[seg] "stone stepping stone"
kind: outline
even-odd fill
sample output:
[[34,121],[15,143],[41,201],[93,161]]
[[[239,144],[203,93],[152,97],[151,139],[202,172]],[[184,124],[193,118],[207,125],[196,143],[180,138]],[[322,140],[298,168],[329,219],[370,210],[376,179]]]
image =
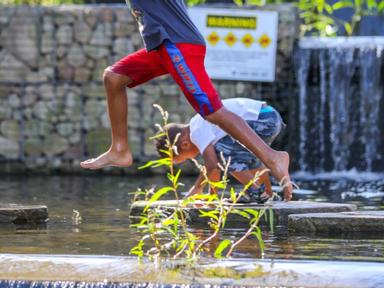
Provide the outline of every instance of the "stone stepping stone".
[[[274,224],[281,225],[287,225],[288,221],[288,216],[291,214],[313,213],[336,212],[353,211],[357,210],[356,205],[350,204],[344,204],[320,202],[302,201],[292,201],[288,202],[278,201],[274,201],[271,208],[274,216]],[[189,216],[190,224],[197,225],[207,225],[207,218],[200,217],[199,210],[208,211],[213,210],[213,208],[209,207],[196,208],[193,204],[189,204],[184,209]],[[228,227],[235,227],[248,226],[249,220],[237,214],[230,214],[225,225]],[[148,203],[147,201],[136,201],[131,206],[130,216],[133,222],[137,221]],[[151,203],[150,207],[159,207],[169,211],[173,211],[177,205],[177,200],[164,200],[162,201],[158,201]],[[249,208],[259,210],[263,209],[265,205],[255,204],[235,204],[236,209],[242,210]],[[265,220],[263,216],[263,221],[265,224]]]
[[384,229],[384,210],[380,211],[359,211],[334,213],[319,213],[297,214],[289,215],[288,226],[290,231],[300,233],[316,233],[314,232],[326,233],[333,232],[331,233],[350,232],[374,232],[383,235]]
[[48,219],[48,210],[46,206],[42,205],[29,205],[7,204],[0,204],[0,225],[3,223],[12,223],[17,225],[32,224],[39,224],[46,223]]

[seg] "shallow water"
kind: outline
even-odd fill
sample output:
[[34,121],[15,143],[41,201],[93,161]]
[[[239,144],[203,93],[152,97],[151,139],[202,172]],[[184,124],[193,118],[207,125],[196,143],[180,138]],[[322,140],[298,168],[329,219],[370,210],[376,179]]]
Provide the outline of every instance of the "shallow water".
[[[41,176],[29,177],[4,177],[0,179],[1,202],[6,203],[31,204],[43,204],[48,206],[50,220],[45,227],[25,228],[12,225],[0,225],[0,253],[42,254],[89,255],[104,255],[127,256],[131,247],[133,247],[139,236],[137,232],[129,227],[129,207],[132,197],[129,193],[139,187],[147,187],[164,184],[164,179],[156,177],[144,178],[125,176],[76,177]],[[285,233],[273,234],[267,231],[264,234],[266,249],[265,259],[350,260],[384,262],[384,235],[326,235],[292,236]],[[360,209],[384,209],[384,181],[382,177],[356,182],[343,176],[337,180],[315,179],[298,175],[305,180],[295,179],[302,189],[295,194],[295,199],[352,203],[357,204]],[[255,239],[247,239],[234,253],[233,257],[252,260],[261,256]],[[232,229],[226,231],[223,236],[232,237],[242,231]],[[188,185],[195,179],[186,178],[182,181]],[[208,234],[203,230],[194,230],[200,234]]]

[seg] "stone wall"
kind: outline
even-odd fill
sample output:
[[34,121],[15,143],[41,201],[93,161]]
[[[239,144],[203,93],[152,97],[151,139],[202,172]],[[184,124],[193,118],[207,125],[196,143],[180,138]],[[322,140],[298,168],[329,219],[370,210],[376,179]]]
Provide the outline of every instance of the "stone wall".
[[[0,5],[0,151],[1,171],[13,171],[18,169],[78,171],[78,163],[89,155],[94,156],[108,148],[110,141],[110,127],[101,77],[104,69],[118,59],[142,47],[142,42],[135,22],[128,9],[122,5],[107,6],[13,7]],[[129,98],[129,117],[128,121],[130,144],[138,164],[154,154],[154,148],[148,138],[153,132],[153,124],[159,121],[159,115],[151,105],[156,102],[168,110],[173,121],[187,121],[193,112],[178,88],[169,77],[161,77],[137,88],[128,91]],[[267,100],[279,109],[289,125],[289,99],[292,95],[293,80],[291,55],[297,31],[296,13],[292,6],[283,5],[271,8],[279,11],[279,32],[277,66],[277,80],[273,83],[258,83],[226,81],[214,81],[222,98],[241,96]],[[284,136],[278,145],[287,148],[289,138]]]

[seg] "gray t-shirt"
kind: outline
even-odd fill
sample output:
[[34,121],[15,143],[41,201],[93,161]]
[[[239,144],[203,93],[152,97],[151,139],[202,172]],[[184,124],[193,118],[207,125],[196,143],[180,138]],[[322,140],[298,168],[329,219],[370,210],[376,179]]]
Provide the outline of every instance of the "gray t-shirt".
[[188,15],[186,6],[183,0],[125,0],[139,24],[139,29],[145,45],[146,49],[150,51],[158,47],[167,39],[174,43],[185,43],[205,45],[205,41],[203,37],[191,20]]

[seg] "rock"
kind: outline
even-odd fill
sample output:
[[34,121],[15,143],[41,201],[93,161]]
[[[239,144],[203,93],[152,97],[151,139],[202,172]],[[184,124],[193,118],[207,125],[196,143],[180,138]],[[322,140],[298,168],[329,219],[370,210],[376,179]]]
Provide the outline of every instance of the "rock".
[[33,108],[33,113],[36,118],[43,120],[47,120],[49,117],[50,112],[49,111],[47,104],[45,101],[40,101],[36,103]]
[[84,111],[85,115],[90,116],[88,117],[96,118],[100,116],[106,109],[106,107],[104,101],[100,101],[91,99],[91,100],[86,101]]
[[0,137],[0,147],[1,147],[0,151],[0,155],[4,156],[7,159],[15,159],[19,158],[20,150],[19,144],[17,141],[4,138],[5,137]]
[[42,34],[41,45],[41,49],[42,53],[52,53],[54,49],[54,42],[53,35],[50,33],[45,32],[45,33]]
[[56,134],[49,134],[51,135],[47,135],[42,144],[44,154],[48,156],[49,157],[51,157],[64,152],[68,147],[68,143],[66,139]]
[[72,81],[74,77],[74,68],[70,67],[66,62],[67,61],[60,61],[58,65],[58,79],[64,81]]
[[93,83],[84,86],[83,92],[82,92],[85,97],[90,98],[98,98],[105,99],[105,91],[103,86],[99,84]]
[[113,36],[112,29],[112,25],[109,23],[102,23],[98,24],[95,30],[92,35],[91,39],[90,40],[90,44],[96,46],[102,46],[106,47],[112,45],[112,34]]
[[57,131],[60,136],[66,137],[70,136],[73,132],[74,131],[73,126],[73,124],[69,122],[64,122],[66,123],[60,123],[56,125],[56,127]]
[[37,98],[37,95],[36,94],[32,92],[33,93],[29,92],[29,93],[27,92],[26,94],[22,96],[22,100],[24,107],[28,107],[32,105],[36,102]]
[[[339,212],[352,211],[356,210],[356,206],[351,204],[326,203],[324,202],[298,201],[283,202],[281,201],[276,201],[272,203],[272,208],[274,216],[274,223],[281,225],[288,225],[288,216],[292,214],[318,213],[325,212]],[[199,209],[193,206],[193,204],[187,204],[186,211],[188,214],[192,223],[196,225],[207,224],[206,219],[200,217],[199,210],[202,209],[207,212],[212,210],[212,208],[203,208]],[[232,214],[227,218],[226,225],[228,227],[240,227],[242,224],[249,225],[248,219],[242,217],[236,214]],[[130,215],[133,216],[139,216],[147,204],[147,201],[139,201],[132,204]],[[166,209],[172,209],[176,204],[176,200],[164,200],[152,203],[150,207],[163,207]],[[242,210],[248,208],[259,210],[264,209],[264,205],[253,203],[248,204],[236,204],[236,209]]]
[[99,19],[104,22],[113,22],[115,18],[114,11],[116,9],[112,9],[108,7],[102,7],[99,12]]
[[24,142],[24,153],[28,156],[39,156],[43,154],[42,140],[36,137],[28,137]]
[[288,224],[290,230],[296,233],[334,233],[357,232],[370,232],[382,234],[384,233],[384,211],[355,211],[351,212],[331,213],[322,213],[294,214],[289,216]]
[[79,19],[75,24],[74,28],[75,36],[75,40],[82,44],[88,43],[92,34],[92,30],[88,24],[82,19]]
[[108,129],[98,129],[87,133],[86,138],[86,150],[88,153],[88,155],[95,156],[100,154],[104,152],[109,148],[111,139],[110,138],[110,130]]
[[78,83],[87,83],[90,79],[91,75],[91,71],[87,68],[81,67],[75,69],[74,77],[74,81]]
[[59,59],[61,59],[65,57],[67,55],[68,51],[68,46],[59,45],[57,49],[56,50],[56,54]]
[[113,52],[119,55],[120,56],[125,56],[133,52],[134,50],[132,42],[127,38],[119,38],[117,39],[116,39],[113,45]]
[[6,138],[12,140],[18,141],[20,138],[20,126],[18,121],[12,120],[5,120],[7,121],[2,121],[0,127],[1,134]]
[[5,119],[9,119],[11,116],[12,112],[12,108],[8,105],[0,105],[0,120]]
[[[52,16],[48,15],[50,16],[43,16],[43,21],[42,28],[44,32],[53,32],[55,29],[55,28]],[[49,34],[48,33],[44,33],[47,34]],[[49,33],[50,34],[52,33]]]
[[31,223],[29,224],[36,224],[45,223],[48,219],[48,211],[46,206],[40,205],[34,205],[26,206],[28,205],[5,204],[0,204],[0,223],[12,223],[18,225]]
[[24,135],[29,137],[30,138],[41,136],[48,135],[52,132],[53,128],[53,125],[48,123],[49,122],[42,121],[35,119],[30,119],[26,121],[25,120],[25,124]]
[[16,15],[11,20],[7,28],[3,30],[0,36],[0,42],[2,47],[3,47],[23,63],[27,63],[31,68],[37,68],[39,61],[39,50],[37,38],[39,33],[38,22],[39,16],[37,10],[30,9],[26,7],[16,9]]
[[103,128],[108,128],[112,127],[110,125],[110,120],[109,116],[108,111],[106,111],[102,114],[101,119],[101,123]]
[[84,18],[86,22],[90,27],[90,28],[94,28],[96,25],[98,21],[98,18],[97,11],[94,10],[94,9],[84,10]]
[[[65,11],[61,10],[63,11],[54,11],[56,12],[54,16],[55,22],[58,26],[68,26],[68,24],[71,24],[75,22],[75,19],[72,13],[74,12],[70,11]],[[66,8],[64,7],[63,7],[64,9]]]
[[92,71],[92,79],[95,81],[100,81],[102,80],[105,69],[108,67],[108,62],[106,58],[105,58],[98,60],[96,66]]
[[86,55],[96,60],[101,59],[110,55],[110,51],[108,48],[104,47],[99,47],[92,45],[84,45],[83,48]]
[[50,100],[55,98],[55,94],[53,84],[43,84],[38,87],[37,92],[40,96],[42,99],[46,100]]
[[30,73],[30,69],[23,63],[9,53],[3,50],[4,51],[0,51],[0,78],[2,81],[9,82],[19,82],[25,80],[27,75]]
[[9,96],[9,100],[8,98],[9,105],[13,108],[19,108],[21,106],[21,102],[19,96],[16,94],[12,94],[10,95]]
[[68,64],[72,66],[73,67],[79,67],[83,66],[86,61],[86,57],[82,49],[78,44],[74,44],[69,50],[67,56],[67,58]]
[[56,36],[58,43],[62,45],[71,45],[73,42],[73,30],[71,26],[67,25],[63,25],[59,27],[57,31]]

